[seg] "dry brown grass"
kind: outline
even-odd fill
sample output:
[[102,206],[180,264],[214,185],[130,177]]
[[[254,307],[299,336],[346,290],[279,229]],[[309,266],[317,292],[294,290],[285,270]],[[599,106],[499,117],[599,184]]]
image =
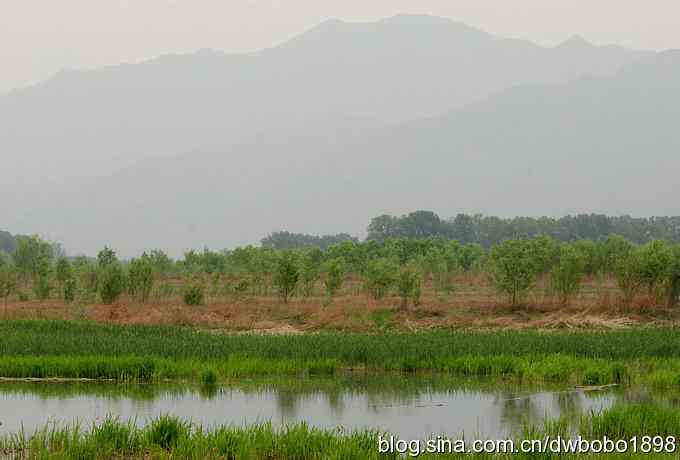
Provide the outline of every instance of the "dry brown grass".
[[3,319],[87,319],[95,321],[122,324],[152,324],[179,325],[230,331],[254,331],[262,333],[291,333],[320,330],[375,331],[387,328],[409,330],[459,327],[484,328],[613,328],[647,324],[673,324],[680,319],[678,312],[659,307],[653,296],[641,294],[635,298],[630,307],[624,308],[615,281],[611,279],[586,279],[579,294],[566,306],[547,293],[543,282],[539,282],[521,307],[513,307],[503,298],[498,296],[484,274],[461,274],[454,279],[455,292],[449,295],[436,293],[429,282],[424,285],[421,304],[406,311],[400,311],[398,297],[375,300],[360,292],[360,280],[354,279],[347,282],[339,295],[328,305],[321,294],[308,298],[296,297],[284,305],[274,296],[247,296],[236,300],[230,297],[208,297],[205,306],[185,306],[178,295],[157,299],[144,304],[134,302],[124,297],[114,305],[93,304],[69,305],[59,300],[19,302],[11,301],[5,306],[0,305]]

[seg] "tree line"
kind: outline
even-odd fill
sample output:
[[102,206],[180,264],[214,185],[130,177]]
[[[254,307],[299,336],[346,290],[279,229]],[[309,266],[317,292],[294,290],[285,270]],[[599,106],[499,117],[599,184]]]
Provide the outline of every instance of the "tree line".
[[273,249],[293,249],[309,247],[317,247],[322,249],[326,249],[331,246],[346,241],[358,241],[358,239],[346,233],[341,233],[334,235],[326,235],[320,236],[298,233],[293,233],[285,231],[278,231],[270,234],[261,240],[261,247]]
[[540,279],[565,306],[578,294],[584,276],[603,275],[615,277],[620,289],[622,303],[629,306],[638,294],[645,293],[659,305],[676,306],[680,295],[680,245],[658,239],[639,245],[619,235],[610,235],[602,241],[584,240],[563,242],[545,234],[532,238],[521,236],[507,239],[486,249],[477,243],[464,243],[439,236],[423,238],[397,238],[364,241],[346,240],[322,250],[317,247],[286,250],[249,246],[223,251],[187,251],[182,259],[174,260],[160,250],[150,251],[130,260],[120,260],[112,249],[104,247],[93,260],[85,257],[68,258],[56,251],[54,246],[36,237],[21,238],[11,255],[0,256],[0,296],[6,299],[15,293],[21,299],[29,287],[39,301],[57,295],[67,301],[115,303],[123,294],[142,303],[155,296],[180,294],[188,305],[202,304],[207,296],[220,297],[229,296],[235,301],[250,295],[278,295],[284,304],[293,296],[311,297],[322,291],[326,303],[330,303],[349,277],[360,280],[361,291],[375,299],[398,295],[403,308],[420,305],[421,286],[427,281],[441,296],[455,293],[454,275],[461,272],[477,271],[486,274],[493,285],[513,306],[521,306],[530,291]]
[[560,241],[572,241],[583,240],[604,241],[611,234],[620,235],[633,242],[640,244],[656,239],[680,242],[680,216],[639,218],[624,216],[613,217],[600,214],[583,214],[558,218],[542,217],[538,218],[526,217],[503,218],[478,214],[471,215],[461,213],[450,219],[441,219],[435,212],[419,210],[402,216],[381,215],[372,219],[368,227],[368,240],[383,240],[393,238],[422,238],[439,236],[457,240],[462,243],[476,243],[488,248],[510,238],[518,236],[535,237],[541,235],[546,235]]

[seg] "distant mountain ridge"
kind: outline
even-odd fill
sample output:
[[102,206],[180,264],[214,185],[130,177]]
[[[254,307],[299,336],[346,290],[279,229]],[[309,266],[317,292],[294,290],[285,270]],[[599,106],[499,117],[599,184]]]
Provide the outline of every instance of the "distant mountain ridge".
[[206,51],[187,56],[166,56],[149,62],[88,72],[69,72],[34,88],[0,95],[0,143],[10,157],[0,193],[21,198],[8,212],[19,229],[29,228],[65,243],[71,253],[112,245],[125,257],[155,245],[178,253],[187,247],[221,247],[256,242],[260,236],[284,227],[294,232],[363,234],[365,222],[378,213],[398,214],[414,209],[436,209],[442,216],[470,210],[502,215],[562,215],[595,212],[625,215],[678,215],[674,186],[680,138],[675,127],[680,114],[680,59],[677,51],[654,53],[633,51],[614,46],[596,47],[576,38],[550,49],[523,41],[499,38],[447,20],[424,17],[399,17],[368,24],[326,23],[278,47],[237,57]]
[[141,157],[163,157],[205,147],[234,145],[275,127],[292,116],[302,123],[331,113],[391,123],[435,116],[480,100],[500,90],[524,83],[565,81],[584,74],[606,75],[649,53],[617,48],[588,46],[544,48],[525,41],[500,38],[450,20],[424,16],[399,16],[374,23],[355,24],[338,21],[328,21],[281,45],[255,53],[230,55],[205,49],[192,54],[163,56],[149,61],[85,71],[66,71],[34,87],[0,94],[0,142],[4,149],[20,157],[16,173],[38,178],[37,182],[88,174],[101,174],[133,164]]

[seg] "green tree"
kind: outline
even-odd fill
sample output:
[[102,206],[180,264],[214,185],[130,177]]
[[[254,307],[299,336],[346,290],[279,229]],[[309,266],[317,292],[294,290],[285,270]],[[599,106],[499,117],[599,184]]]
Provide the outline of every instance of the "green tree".
[[399,271],[399,266],[397,262],[389,258],[377,258],[368,261],[363,274],[363,285],[365,290],[376,300],[383,298],[389,291],[396,281]]
[[281,254],[278,258],[274,274],[274,282],[277,288],[278,294],[281,299],[284,303],[287,303],[289,298],[293,295],[297,286],[300,274],[299,271],[296,258],[294,253],[287,251]]
[[540,275],[544,275],[550,272],[552,268],[559,258],[560,252],[560,247],[557,241],[546,235],[541,235],[531,240],[531,246],[532,258],[534,261],[536,274]]
[[0,264],[0,295],[4,300],[6,306],[9,297],[15,292],[17,285],[17,273],[16,269],[13,264],[8,262]]
[[591,240],[578,240],[573,243],[573,247],[580,255],[583,261],[583,266],[584,274],[589,275],[596,275],[602,268],[600,252],[600,246]]
[[480,260],[483,254],[483,250],[479,244],[472,243],[464,245],[460,249],[458,255],[458,261],[462,269],[466,272],[470,271],[476,262]]
[[105,265],[99,269],[98,276],[98,284],[100,297],[103,303],[109,305],[115,303],[123,292],[125,283],[124,272],[119,262],[115,262],[110,264]]
[[433,286],[436,292],[440,292],[450,294],[453,290],[453,286],[451,278],[455,269],[457,260],[454,253],[452,258],[447,258],[444,249],[434,247],[429,249],[424,257],[423,262],[424,272],[429,275],[432,279]]
[[75,259],[73,263],[73,268],[75,273],[76,283],[79,288],[86,297],[89,298],[96,296],[98,289],[98,269],[90,260],[83,256],[80,256]]
[[308,297],[313,295],[314,287],[319,276],[319,262],[309,253],[305,253],[301,260],[300,267],[300,274],[302,285],[302,290],[303,296]]
[[70,263],[67,258],[62,256],[58,258],[55,268],[55,272],[58,288],[60,295],[63,295],[64,291],[65,283],[73,277],[73,269]]
[[557,293],[563,306],[567,305],[570,298],[578,294],[584,269],[584,259],[582,253],[572,245],[563,244],[560,248],[559,259],[552,270],[552,287]]
[[147,254],[143,252],[142,258],[147,258],[153,268],[155,276],[166,276],[170,274],[173,270],[174,265],[173,261],[166,253],[161,250],[152,250]]
[[97,263],[100,268],[117,263],[118,261],[115,251],[114,251],[106,246],[97,254]]
[[147,302],[153,289],[154,277],[154,271],[152,263],[148,257],[143,256],[138,259],[132,259],[129,265],[128,272],[128,293],[134,298],[143,303]]
[[63,296],[66,303],[70,303],[74,301],[76,296],[77,285],[75,278],[68,278],[64,283],[63,292]]
[[271,273],[272,267],[275,263],[271,260],[275,258],[273,251],[266,249],[250,248],[250,253],[248,259],[247,268],[250,278],[249,283],[253,294],[267,295],[269,291],[269,274]]
[[16,240],[16,247],[12,255],[14,263],[18,274],[22,279],[27,280],[39,276],[39,272],[44,269],[44,263],[51,264],[53,257],[53,246],[48,242],[42,240],[36,236],[19,236]]
[[326,295],[329,301],[334,297],[341,287],[343,283],[345,275],[345,262],[343,258],[334,258],[327,261],[322,265],[323,281],[326,292]]
[[680,245],[674,245],[672,249],[672,260],[669,267],[668,272],[667,286],[666,287],[668,299],[668,308],[677,306],[680,295]]
[[534,256],[534,249],[532,241],[522,238],[506,240],[492,248],[489,255],[490,274],[492,282],[500,292],[507,294],[512,305],[518,306],[534,283],[537,275],[537,265]]
[[644,284],[645,280],[643,269],[644,264],[642,255],[639,250],[634,250],[625,255],[619,257],[616,264],[615,271],[617,282],[623,294],[623,298],[625,306],[630,306],[635,296]]
[[660,240],[654,240],[644,245],[637,249],[640,256],[641,268],[641,275],[650,295],[657,294],[657,290],[666,278],[673,259],[673,254],[669,246],[664,242]]
[[111,248],[106,247],[98,253],[97,260],[97,285],[101,299],[104,304],[112,304],[117,301],[120,296],[123,292],[125,285],[125,277],[123,269],[114,252]]
[[33,285],[33,292],[40,301],[47,299],[50,295],[52,290],[51,277],[51,270],[49,258],[43,256],[39,261],[37,271],[34,276]]
[[603,246],[603,252],[602,256],[603,260],[603,269],[608,273],[616,273],[618,270],[619,261],[629,255],[634,247],[632,243],[620,235],[609,235]]
[[409,299],[413,299],[415,305],[419,300],[420,295],[419,290],[422,275],[419,269],[413,264],[408,264],[401,267],[397,280],[397,287],[399,295],[401,299],[401,303],[400,308],[405,311],[408,307],[408,303]]

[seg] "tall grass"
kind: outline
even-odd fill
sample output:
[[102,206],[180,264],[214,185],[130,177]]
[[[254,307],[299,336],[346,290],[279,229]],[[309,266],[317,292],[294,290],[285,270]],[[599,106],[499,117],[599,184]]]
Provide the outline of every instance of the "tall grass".
[[[0,452],[11,458],[108,459],[115,458],[138,459],[262,459],[291,460],[336,459],[388,459],[405,458],[394,453],[379,455],[377,444],[378,432],[368,430],[349,432],[341,429],[329,430],[313,428],[303,423],[275,429],[269,423],[245,427],[221,426],[206,429],[179,418],[163,415],[138,428],[133,422],[122,422],[110,417],[86,430],[78,425],[62,426],[51,424],[28,437],[20,433],[0,438]],[[582,433],[590,436],[605,435],[626,437],[647,432],[638,430],[663,428],[669,420],[668,414],[650,409],[642,425],[635,415],[639,410],[638,406],[624,407],[584,418]],[[432,455],[424,454],[419,458],[474,459],[558,458],[562,459],[583,458],[591,459],[624,458],[666,459],[674,456],[661,454],[592,455],[544,454],[444,454]],[[521,439],[542,439],[546,436],[567,435],[567,424],[559,420],[538,427],[526,426]],[[671,429],[659,433],[678,431],[677,416],[672,419]]]
[[487,331],[459,330],[406,333],[366,334],[329,333],[282,336],[238,335],[218,335],[185,328],[166,326],[122,326],[85,322],[49,321],[0,321],[0,355],[104,355],[109,356],[146,355],[170,358],[223,359],[234,355],[267,359],[334,359],[351,364],[379,365],[391,359],[421,361],[440,357],[472,355],[477,356],[510,355],[515,356],[561,354],[583,357],[609,359],[628,359],[642,357],[680,357],[680,336],[675,328],[633,329],[609,331],[555,331],[551,332],[499,330]]
[[680,385],[680,335],[670,329],[641,329],[605,332],[467,331],[445,331],[414,333],[352,334],[333,333],[292,336],[216,335],[188,329],[160,326],[117,326],[89,323],[18,321],[0,323],[0,377],[37,377],[98,378],[139,381],[186,378],[211,381],[244,376],[315,374],[327,375],[346,369],[414,371],[430,370],[467,375],[512,376],[522,380],[565,382],[588,385],[645,381],[660,387]]

